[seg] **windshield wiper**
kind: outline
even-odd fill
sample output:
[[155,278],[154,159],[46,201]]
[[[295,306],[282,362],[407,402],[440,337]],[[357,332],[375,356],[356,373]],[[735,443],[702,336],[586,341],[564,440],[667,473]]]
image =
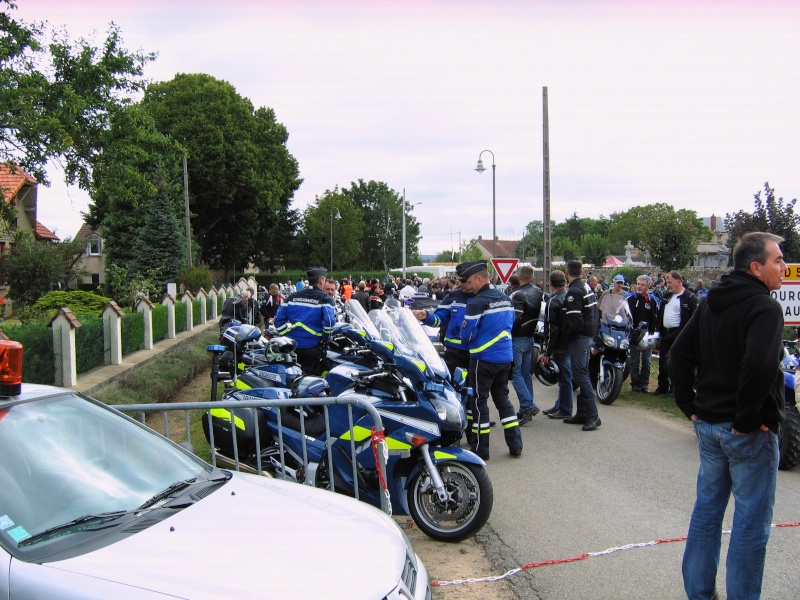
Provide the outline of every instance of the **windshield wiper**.
[[96,514],[88,514],[59,525],[47,529],[23,540],[19,542],[18,546],[22,547],[35,544],[39,542],[70,533],[71,528],[81,525],[91,524],[92,528],[86,527],[80,527],[80,531],[92,529],[97,525],[118,519],[129,514],[132,514],[138,511],[131,511],[122,510]]
[[139,510],[146,509],[176,493],[189,487],[197,482],[197,478],[192,478],[185,480],[176,482],[172,484],[164,490],[153,496],[142,504],[139,508]]

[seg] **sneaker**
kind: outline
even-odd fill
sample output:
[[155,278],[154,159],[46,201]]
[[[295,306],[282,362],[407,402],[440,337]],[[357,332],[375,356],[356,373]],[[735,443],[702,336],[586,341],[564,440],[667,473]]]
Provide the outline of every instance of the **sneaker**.
[[571,414],[567,412],[557,411],[558,412],[547,414],[548,418],[555,419],[565,419],[571,417]]

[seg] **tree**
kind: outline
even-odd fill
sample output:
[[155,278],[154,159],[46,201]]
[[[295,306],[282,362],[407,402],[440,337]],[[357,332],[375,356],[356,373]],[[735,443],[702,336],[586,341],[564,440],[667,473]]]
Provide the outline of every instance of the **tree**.
[[[146,210],[158,197],[164,204],[164,211],[180,219],[179,231],[183,230],[183,208],[182,149],[175,141],[159,132],[151,116],[137,104],[115,113],[106,136],[106,146],[96,162],[93,172],[94,190],[86,220],[94,230],[102,230],[105,241],[106,266],[116,265],[133,277],[137,271],[132,264],[141,258],[138,242],[142,226],[146,219]],[[183,246],[185,239],[181,231],[178,242]],[[181,249],[177,256],[183,256],[186,252]]]
[[[403,198],[385,183],[372,180],[368,182],[359,179],[357,183],[351,183],[351,187],[342,189],[342,196],[360,210],[363,223],[372,225],[363,229],[360,258],[357,265],[366,270],[387,270],[402,264],[402,238]],[[408,257],[412,258],[418,255],[419,224],[415,217],[410,213],[407,206],[406,223],[406,250]]]
[[[294,236],[292,213],[288,209],[292,196],[301,183],[298,164],[286,147],[289,132],[277,121],[273,110],[265,107],[254,110],[251,101],[239,95],[231,84],[204,74],[180,74],[170,81],[148,86],[142,105],[152,115],[159,130],[181,143],[188,153],[189,188],[192,214],[192,232],[201,249],[198,258],[213,268],[240,268],[259,257],[281,256],[287,240]],[[284,233],[278,239],[273,235],[277,232]]]
[[525,232],[516,249],[516,257],[525,262],[529,258],[536,263],[543,255],[544,234],[543,233],[543,222],[539,220],[534,220],[526,225],[524,232]]
[[581,250],[577,243],[566,237],[561,237],[553,240],[552,246],[554,255],[558,255],[562,256],[565,262],[567,261],[581,258]]
[[581,241],[581,248],[585,262],[591,264],[596,267],[602,266],[608,255],[608,243],[605,237],[598,234],[585,234]]
[[[337,270],[356,268],[364,268],[359,263],[361,255],[361,240],[364,228],[360,210],[352,204],[344,193],[336,189],[332,191],[328,190],[304,211],[302,229],[300,236],[306,262],[305,267],[317,265],[329,268],[333,249],[333,268]],[[335,217],[338,211],[340,218]]]
[[434,258],[433,262],[462,262],[460,258],[460,252],[453,249],[440,251]]
[[128,103],[131,96],[143,87],[143,66],[155,58],[155,54],[131,53],[124,48],[119,28],[112,24],[100,48],[81,38],[73,45],[64,33],[55,34],[49,44],[45,41],[46,33],[42,25],[30,25],[12,18],[10,12],[17,7],[11,0],[0,0],[0,6],[6,4],[0,15],[0,162],[19,165],[41,182],[47,184],[45,168],[49,159],[62,158],[68,183],[78,183],[83,189],[92,190],[91,172],[93,164],[103,144],[103,136],[114,113]]
[[144,210],[144,220],[135,243],[135,257],[131,263],[132,269],[137,273],[160,272],[162,284],[179,280],[185,265],[185,237],[174,211],[175,203],[164,194],[160,193],[148,203]]
[[763,200],[760,191],[754,195],[755,203],[755,210],[752,214],[742,210],[732,214],[727,214],[725,220],[725,226],[729,234],[728,243],[730,247],[734,247],[736,243],[745,233],[756,231],[769,232],[783,237],[785,241],[781,245],[786,262],[800,262],[800,215],[796,215],[794,210],[797,199],[793,199],[784,204],[783,198],[775,199],[774,189],[769,187],[769,183],[765,182],[763,191],[767,197]]
[[711,232],[702,223],[693,210],[682,209],[676,212],[670,205],[651,205],[657,207],[640,226],[640,237],[638,243],[638,247],[650,253],[650,259],[664,270],[682,269],[687,266],[696,254],[698,242],[710,240]]
[[12,247],[4,258],[3,266],[4,276],[9,287],[8,296],[12,301],[22,306],[31,306],[43,295],[60,286],[66,287],[67,282],[85,274],[77,265],[86,241],[66,239],[62,242],[37,242],[30,231],[21,230],[15,234]]

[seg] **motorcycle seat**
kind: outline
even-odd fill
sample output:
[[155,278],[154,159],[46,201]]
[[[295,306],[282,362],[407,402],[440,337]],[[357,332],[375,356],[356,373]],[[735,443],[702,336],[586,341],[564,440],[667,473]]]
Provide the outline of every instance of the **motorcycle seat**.
[[281,415],[282,425],[296,431],[301,431],[301,425],[300,410],[305,411],[305,432],[307,436],[316,437],[325,433],[325,421],[323,412],[317,413],[312,407],[302,406],[297,407],[281,407],[280,411]]

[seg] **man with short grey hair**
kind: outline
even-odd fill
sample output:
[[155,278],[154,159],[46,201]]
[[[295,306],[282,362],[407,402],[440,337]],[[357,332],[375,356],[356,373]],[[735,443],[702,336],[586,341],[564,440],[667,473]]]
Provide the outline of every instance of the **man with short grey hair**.
[[[635,290],[628,294],[626,298],[631,315],[633,326],[641,337],[655,333],[658,313],[658,299],[653,295],[649,293],[650,279],[647,275],[640,275],[637,279]],[[629,359],[631,386],[633,392],[649,393],[649,386],[652,358],[652,348],[639,349],[638,344],[631,343]]]
[[766,550],[771,528],[779,457],[779,434],[784,415],[784,385],[780,362],[783,355],[783,309],[770,293],[780,288],[786,265],[779,245],[784,238],[762,231],[743,235],[733,250],[734,269],[714,286],[677,338],[670,353],[670,371],[674,386],[676,404],[693,423],[699,446],[700,466],[697,478],[697,497],[689,527],[682,568],[686,595],[691,599],[710,599],[716,596],[716,576],[720,554],[722,524],[731,493],[735,502],[726,563],[726,593],[729,600],[760,599]]

